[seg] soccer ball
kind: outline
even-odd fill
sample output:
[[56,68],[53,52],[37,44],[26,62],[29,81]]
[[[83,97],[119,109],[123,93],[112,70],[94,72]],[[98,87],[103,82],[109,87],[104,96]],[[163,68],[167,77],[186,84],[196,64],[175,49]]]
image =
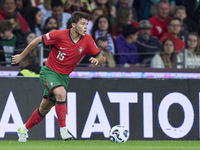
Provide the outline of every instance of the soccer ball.
[[120,143],[124,143],[128,140],[129,136],[129,132],[128,131],[125,127],[120,125],[117,125],[113,127],[112,128],[109,132],[109,139],[113,142]]

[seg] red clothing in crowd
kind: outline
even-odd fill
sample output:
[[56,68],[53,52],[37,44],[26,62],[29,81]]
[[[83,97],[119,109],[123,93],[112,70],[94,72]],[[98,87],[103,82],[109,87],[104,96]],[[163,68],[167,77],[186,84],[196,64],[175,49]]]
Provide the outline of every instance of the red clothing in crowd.
[[174,40],[172,41],[174,41],[177,53],[178,54],[180,50],[184,48],[185,44],[185,42],[181,40],[179,36],[177,36],[177,38],[173,36],[173,35],[169,33],[165,33],[160,39],[161,44],[166,38],[170,38]]
[[[27,23],[23,17],[22,15],[21,17],[21,14],[17,12],[17,21],[19,25],[21,30],[24,32],[28,32],[29,31]],[[6,15],[9,15],[7,14],[1,9],[0,10],[0,21],[4,20]]]
[[167,27],[168,21],[171,17],[168,16],[165,21],[158,20],[160,19],[156,16],[154,16],[149,19],[149,20],[153,27],[152,27],[151,31],[151,35],[154,36],[158,37],[160,39],[164,34],[164,33],[168,32]]

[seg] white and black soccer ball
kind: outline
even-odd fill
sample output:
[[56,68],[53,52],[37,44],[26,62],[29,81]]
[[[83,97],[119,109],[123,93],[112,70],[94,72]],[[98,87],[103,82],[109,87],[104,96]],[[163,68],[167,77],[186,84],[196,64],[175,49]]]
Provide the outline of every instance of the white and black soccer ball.
[[129,136],[129,132],[128,131],[125,127],[120,125],[115,125],[117,126],[113,126],[111,130],[109,132],[109,139],[113,142],[120,143],[124,143],[128,140]]

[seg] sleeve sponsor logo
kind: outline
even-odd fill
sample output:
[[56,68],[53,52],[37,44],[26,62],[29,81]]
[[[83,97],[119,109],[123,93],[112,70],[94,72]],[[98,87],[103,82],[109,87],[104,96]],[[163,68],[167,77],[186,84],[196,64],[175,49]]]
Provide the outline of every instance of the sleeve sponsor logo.
[[48,32],[46,35],[47,40],[50,40],[50,37]]

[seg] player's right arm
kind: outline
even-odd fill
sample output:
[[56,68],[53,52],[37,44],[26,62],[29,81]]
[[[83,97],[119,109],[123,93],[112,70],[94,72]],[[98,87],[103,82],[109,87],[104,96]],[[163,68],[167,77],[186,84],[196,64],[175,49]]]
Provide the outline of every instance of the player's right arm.
[[13,55],[12,58],[12,63],[10,64],[16,64],[20,62],[29,52],[35,48],[40,44],[42,43],[42,37],[40,36],[36,38],[24,49],[24,50],[21,54]]

